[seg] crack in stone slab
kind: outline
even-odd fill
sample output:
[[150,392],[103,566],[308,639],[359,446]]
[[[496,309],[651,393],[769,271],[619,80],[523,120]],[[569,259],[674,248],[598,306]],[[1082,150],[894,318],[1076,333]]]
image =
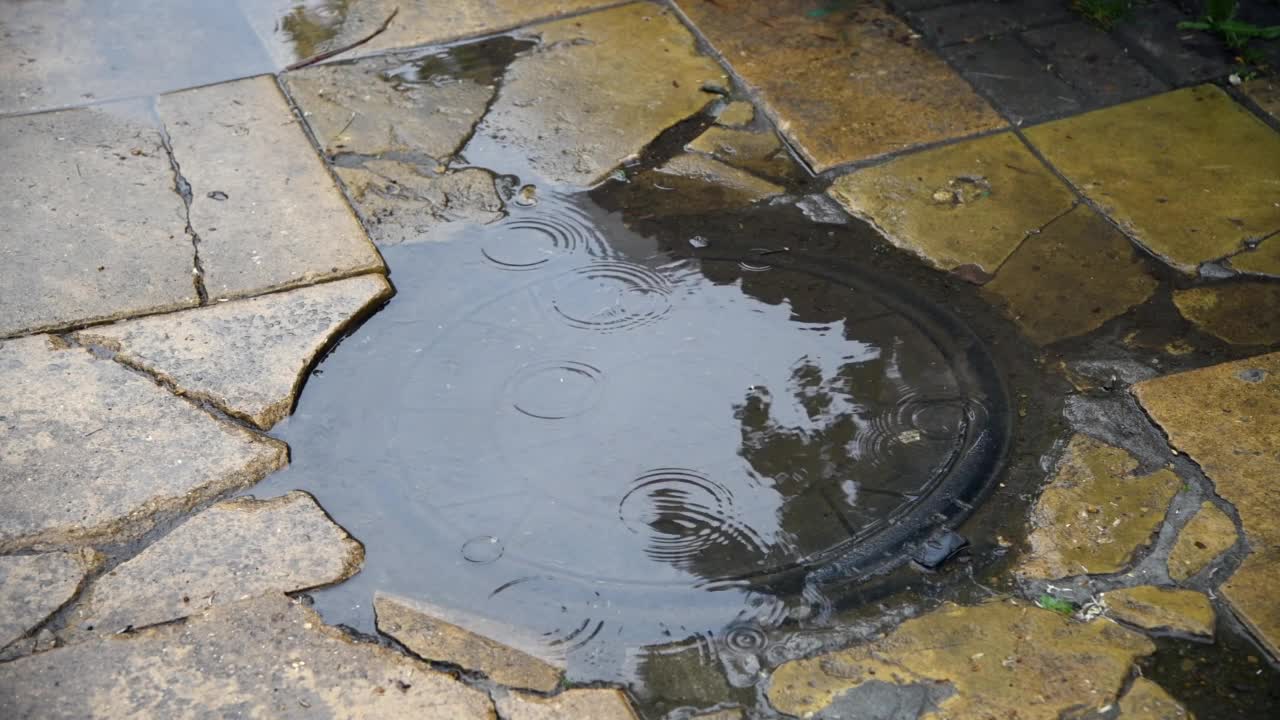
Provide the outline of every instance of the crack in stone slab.
[[168,158],[174,177],[174,190],[183,201],[185,230],[191,241],[193,252],[192,274],[193,285],[199,299],[199,305],[208,305],[208,296],[203,279],[204,273],[200,255],[200,238],[191,225],[191,207],[192,193],[190,184],[182,174],[180,165],[174,153],[167,127],[157,116],[158,128],[162,145]]

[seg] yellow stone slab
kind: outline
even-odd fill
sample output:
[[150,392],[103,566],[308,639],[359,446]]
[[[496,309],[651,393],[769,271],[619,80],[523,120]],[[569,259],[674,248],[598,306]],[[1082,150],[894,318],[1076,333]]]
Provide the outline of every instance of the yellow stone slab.
[[1100,599],[1111,617],[1144,629],[1171,631],[1199,637],[1210,637],[1214,636],[1215,613],[1207,595],[1196,591],[1146,585],[1119,589],[1103,593]]
[[716,124],[727,127],[744,127],[752,123],[755,118],[755,108],[752,103],[744,101],[735,101],[724,107],[717,116]]
[[718,96],[702,89],[705,84],[723,86],[728,78],[716,61],[698,51],[694,37],[670,10],[650,3],[638,3],[529,28],[524,34],[541,38],[539,50],[520,55],[507,69],[500,92],[463,153],[473,165],[508,168],[524,177],[524,170],[510,165],[528,160],[528,173],[554,183],[588,187],[606,178],[617,165],[636,156],[664,130],[701,110]]
[[1173,292],[1173,299],[1181,314],[1202,330],[1232,344],[1243,345],[1268,345],[1280,343],[1280,282],[1244,282],[1200,287]]
[[1165,516],[1169,502],[1183,484],[1175,474],[1165,468],[1144,476],[1133,476],[1138,462],[1127,452],[1082,435],[1073,437],[1052,480],[1042,493],[1031,513],[1030,552],[1018,569],[1019,574],[1033,578],[1054,579],[1083,574],[1113,573],[1121,570],[1131,561],[1138,549],[1147,544]]
[[1193,274],[1199,264],[1240,250],[1246,240],[1261,238],[1280,229],[1280,135],[1214,85],[1204,85],[1173,92],[1027,129],[1024,134],[1066,177],[1146,247],[1183,273]]
[[939,269],[950,270],[969,265],[990,276],[1029,234],[1071,209],[1076,197],[1013,134],[1003,133],[902,157],[872,168],[863,169],[836,179],[828,193],[855,215],[871,222],[895,245],[915,253]]
[[710,155],[720,161],[746,171],[770,177],[787,179],[804,173],[789,154],[776,134],[770,131],[760,132],[713,126],[686,145],[686,150]]
[[1263,77],[1252,80],[1241,85],[1239,89],[1260,107],[1278,120],[1280,120],[1280,81],[1273,77]]
[[1197,513],[1182,529],[1169,555],[1167,564],[1170,577],[1177,581],[1185,580],[1203,570],[1209,563],[1234,545],[1238,540],[1235,526],[1230,517],[1211,502],[1205,501]]
[[447,2],[406,2],[402,0],[349,0],[333,4],[272,3],[261,0],[239,0],[255,29],[264,40],[280,66],[346,46],[374,32],[396,11],[385,31],[355,49],[336,56],[342,58],[360,56],[383,50],[438,43],[508,30],[540,20],[613,4],[617,0],[451,0]]
[[1174,447],[1187,453],[1214,483],[1219,495],[1235,506],[1254,552],[1221,590],[1238,615],[1274,654],[1280,655],[1280,602],[1276,602],[1276,588],[1280,586],[1280,494],[1277,490],[1280,474],[1280,359],[1280,352],[1150,380],[1134,386],[1135,395],[1150,415],[1165,431]]
[[1280,278],[1280,233],[1262,241],[1258,248],[1240,254],[1231,258],[1227,263],[1235,270],[1246,273]]
[[1143,677],[1138,677],[1134,681],[1130,689],[1119,702],[1121,720],[1191,720],[1194,716],[1168,694],[1165,690],[1155,683]]
[[1084,334],[1146,300],[1157,286],[1126,237],[1086,205],[1079,206],[1049,224],[1041,233],[1028,237],[1000,268],[994,280],[982,290],[998,300],[1031,339],[1041,345]]
[[1104,619],[1081,624],[1053,612],[1011,602],[995,602],[972,607],[948,605],[921,617],[908,620],[887,636],[867,645],[784,664],[775,671],[766,694],[775,710],[805,718],[826,708],[838,696],[871,680],[896,684],[947,682],[955,690],[924,718],[1018,718],[1022,720],[1057,720],[1065,711],[1104,707],[1114,701],[1136,657],[1153,653],[1155,644],[1143,636]]
[[849,3],[850,10],[839,10],[815,19],[808,14],[816,5],[806,0],[778,0],[766,3],[743,0],[679,0],[680,7],[748,84],[756,87],[780,130],[791,138],[815,171],[820,172],[837,165],[872,158],[907,148],[992,130],[1006,124],[947,63],[919,44],[909,27],[874,3]]

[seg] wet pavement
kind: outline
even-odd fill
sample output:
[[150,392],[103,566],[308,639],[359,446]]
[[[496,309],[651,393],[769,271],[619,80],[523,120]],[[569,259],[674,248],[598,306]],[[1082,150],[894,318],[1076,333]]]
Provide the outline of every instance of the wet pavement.
[[224,4],[61,1],[0,7],[0,42],[10,48],[0,86],[0,205],[0,493],[0,709],[6,717],[106,717],[120,714],[524,718],[1260,717],[1280,706],[1276,471],[1280,471],[1280,142],[1273,79],[1247,77],[1212,37],[1171,27],[1189,11],[1174,2],[1148,3],[1104,32],[1062,2],[487,2],[433,8],[372,0]]

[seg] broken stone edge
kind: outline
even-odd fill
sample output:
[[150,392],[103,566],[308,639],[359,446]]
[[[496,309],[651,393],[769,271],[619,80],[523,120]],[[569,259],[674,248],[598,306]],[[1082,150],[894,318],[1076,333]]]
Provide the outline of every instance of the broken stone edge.
[[58,552],[66,552],[75,556],[79,565],[80,577],[76,585],[66,599],[54,609],[24,630],[22,634],[6,645],[0,646],[0,662],[29,654],[21,650],[21,644],[35,635],[56,615],[77,602],[82,598],[86,589],[91,584],[91,577],[106,564],[106,556],[91,547],[86,546],[76,551],[54,551]]
[[[291,415],[307,379],[315,367],[336,345],[339,340],[347,335],[379,310],[396,293],[386,276],[376,272],[357,274],[302,286],[310,287],[368,276],[377,276],[383,278],[383,287],[366,304],[335,327],[305,360],[285,397],[256,413],[248,413],[225,404],[214,394],[191,388],[186,388],[173,376],[128,353],[117,339],[97,334],[88,328],[75,332],[77,342],[110,350],[112,359],[151,378],[176,395],[188,398],[198,403],[207,403],[230,416],[266,431],[285,418]],[[258,297],[301,289],[300,287],[252,296]],[[251,298],[239,298],[230,302],[246,300]]]

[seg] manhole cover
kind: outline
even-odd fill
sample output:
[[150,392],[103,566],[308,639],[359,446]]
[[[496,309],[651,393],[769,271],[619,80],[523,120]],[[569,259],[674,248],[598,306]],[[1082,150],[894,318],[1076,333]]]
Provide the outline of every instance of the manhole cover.
[[980,343],[951,315],[910,292],[877,279],[790,261],[782,268],[766,250],[744,250],[741,256],[679,258],[622,229],[565,227],[584,218],[562,211],[544,232],[533,214],[447,244],[398,249],[388,254],[400,295],[330,359],[285,433],[295,449],[290,484],[313,490],[334,516],[368,546],[368,567],[341,595],[354,608],[375,589],[421,597],[534,629],[555,653],[591,645],[669,642],[690,634],[778,621],[798,601],[796,588],[853,580],[908,555],[932,529],[966,513],[997,466],[1005,442],[1003,390]]

